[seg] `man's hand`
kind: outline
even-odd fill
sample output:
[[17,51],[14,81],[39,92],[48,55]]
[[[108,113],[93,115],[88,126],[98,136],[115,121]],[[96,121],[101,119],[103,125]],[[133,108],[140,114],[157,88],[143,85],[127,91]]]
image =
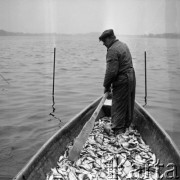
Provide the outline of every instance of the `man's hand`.
[[106,88],[105,86],[104,91],[104,93],[109,92],[111,92],[111,89],[110,88]]

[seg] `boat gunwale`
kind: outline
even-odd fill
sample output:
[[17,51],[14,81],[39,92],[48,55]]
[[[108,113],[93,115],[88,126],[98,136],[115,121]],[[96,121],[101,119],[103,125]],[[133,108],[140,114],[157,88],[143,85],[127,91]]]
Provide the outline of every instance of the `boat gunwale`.
[[140,112],[144,114],[142,115],[146,114],[146,116],[148,116],[152,121],[155,125],[159,131],[159,133],[160,131],[165,138],[166,136],[166,139],[170,144],[179,158],[180,161],[180,153],[177,146],[174,142],[170,136],[160,124],[156,121],[154,117],[152,117],[152,116],[141,104],[136,101],[135,103],[137,104],[137,107]]
[[88,105],[73,117],[72,117],[70,121],[68,122],[56,132],[46,141],[30,159],[26,165],[25,163],[25,165],[13,179],[14,180],[19,180],[24,179],[25,174],[28,172],[29,168],[30,167],[31,167],[36,160],[37,159],[42,156],[42,158],[44,153],[46,150],[46,148],[52,144],[53,144],[54,140],[55,139],[59,137],[65,131],[71,127],[78,118],[84,113],[91,109],[96,103],[102,99],[102,96],[101,96]]

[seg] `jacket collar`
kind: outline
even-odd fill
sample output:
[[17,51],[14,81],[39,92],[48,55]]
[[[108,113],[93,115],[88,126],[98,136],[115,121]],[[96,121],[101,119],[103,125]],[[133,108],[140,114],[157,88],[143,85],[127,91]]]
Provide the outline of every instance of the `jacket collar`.
[[107,49],[109,49],[114,43],[118,41],[118,39],[116,39],[112,41]]

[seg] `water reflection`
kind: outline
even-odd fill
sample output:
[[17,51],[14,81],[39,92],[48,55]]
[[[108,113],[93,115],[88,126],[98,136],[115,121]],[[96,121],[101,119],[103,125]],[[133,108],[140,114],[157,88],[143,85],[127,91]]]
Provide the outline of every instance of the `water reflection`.
[[[52,95],[52,111],[49,115],[53,117],[55,119],[59,120],[60,123],[61,121],[61,119],[56,117],[55,112],[56,108],[55,107],[55,95]],[[51,118],[50,120],[52,120]]]

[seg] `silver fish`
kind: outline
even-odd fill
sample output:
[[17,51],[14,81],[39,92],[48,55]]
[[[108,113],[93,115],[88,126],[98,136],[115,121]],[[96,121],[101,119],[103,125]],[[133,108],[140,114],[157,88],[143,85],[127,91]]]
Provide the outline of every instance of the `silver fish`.
[[[59,180],[69,179],[76,180],[91,180],[124,179],[130,179],[139,178],[143,179],[145,178],[153,180],[159,178],[158,172],[155,168],[159,161],[156,156],[152,152],[149,146],[145,144],[138,131],[131,128],[127,129],[125,133],[121,135],[108,134],[103,128],[107,126],[111,126],[111,118],[107,117],[104,117],[95,122],[95,125],[88,139],[85,144],[78,160],[73,163],[68,160],[68,150],[73,146],[71,142],[64,154],[59,157],[59,161],[57,162],[58,168],[51,168],[51,173],[47,174],[46,180],[54,180],[55,178]],[[139,169],[146,166],[144,165],[148,164],[150,168],[150,174],[147,178],[147,173],[144,168],[143,173],[139,173]],[[109,171],[111,168],[112,172]]]
[[71,171],[70,171],[68,175],[69,180],[78,180],[76,175]]

